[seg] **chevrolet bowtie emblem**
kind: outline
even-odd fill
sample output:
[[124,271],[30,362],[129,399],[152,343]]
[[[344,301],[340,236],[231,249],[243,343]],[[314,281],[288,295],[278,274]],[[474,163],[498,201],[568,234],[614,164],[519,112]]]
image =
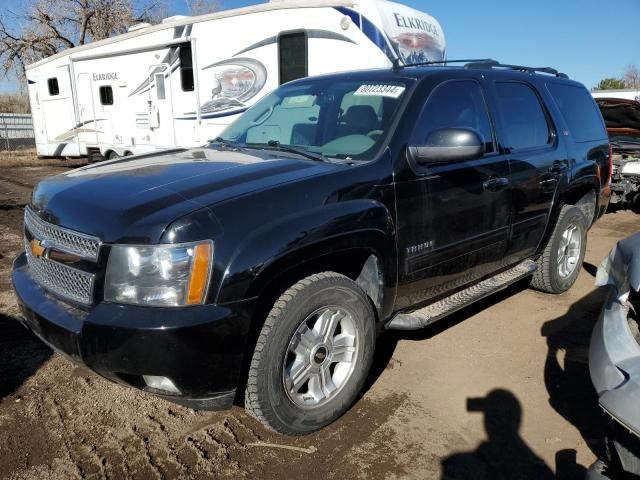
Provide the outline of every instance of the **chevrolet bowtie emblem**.
[[32,253],[34,257],[38,257],[38,258],[42,257],[45,253],[46,249],[39,240],[35,239],[34,239],[30,241],[31,254]]

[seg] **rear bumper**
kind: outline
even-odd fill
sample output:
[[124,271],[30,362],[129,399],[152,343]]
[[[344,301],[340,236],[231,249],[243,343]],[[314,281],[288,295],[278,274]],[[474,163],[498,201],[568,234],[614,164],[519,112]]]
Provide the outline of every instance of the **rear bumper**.
[[[79,309],[57,300],[45,292],[29,275],[24,253],[14,260],[12,279],[22,311],[24,325],[55,350],[74,362],[85,366],[102,376],[116,382],[144,390],[180,404],[200,409],[223,409],[232,405],[240,378],[249,328],[255,302],[250,300],[222,306],[205,305],[182,308],[155,308],[101,303],[88,310]],[[143,374],[169,378],[181,393],[176,394],[150,389],[143,380]]]

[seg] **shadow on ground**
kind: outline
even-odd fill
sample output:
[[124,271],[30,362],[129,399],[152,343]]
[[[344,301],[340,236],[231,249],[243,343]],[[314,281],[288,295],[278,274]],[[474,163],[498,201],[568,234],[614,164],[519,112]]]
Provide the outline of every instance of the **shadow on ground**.
[[602,288],[593,291],[572,305],[566,314],[545,323],[541,330],[541,335],[547,339],[548,353],[545,364],[544,378],[550,405],[569,422],[579,430],[586,443],[595,455],[602,458],[603,454],[603,439],[606,432],[605,419],[598,405],[598,399],[590,379],[588,364],[588,353],[591,334],[599,315],[607,293],[606,288]]
[[370,374],[361,395],[365,394],[375,383],[379,377],[389,365],[399,341],[403,340],[414,341],[422,341],[434,337],[486,309],[528,288],[529,280],[525,279],[512,285],[497,293],[470,305],[450,315],[423,329],[412,331],[400,331],[396,330],[384,331],[381,335],[376,346],[376,353]]
[[0,313],[0,360],[0,400],[7,396],[11,395],[50,358],[52,351],[18,322],[16,318]]
[[[607,292],[599,288],[571,306],[567,313],[544,324],[541,333],[547,340],[549,350],[545,365],[544,377],[550,405],[580,431],[585,441],[594,454],[602,458],[606,422],[598,406],[597,397],[590,380],[588,368],[588,352],[590,337]],[[557,451],[555,461],[556,476],[542,460],[535,455],[518,434],[521,412],[520,403],[511,392],[504,390],[494,390],[482,399],[468,399],[468,411],[484,413],[487,441],[471,452],[456,453],[443,460],[443,479],[539,479],[556,478],[564,480],[584,479],[586,468],[576,463],[576,450],[570,449]],[[364,391],[370,388],[389,365],[399,340],[420,341],[431,338],[501,301],[528,288],[528,281],[523,281],[474,304],[424,329],[409,332],[397,331],[384,332],[379,341],[373,367]],[[597,269],[594,265],[586,264],[584,269],[593,277]]]
[[536,456],[519,434],[522,415],[522,408],[518,399],[509,390],[497,389],[490,392],[484,398],[467,398],[467,411],[483,413],[487,439],[473,451],[456,453],[442,460],[442,480],[469,479],[505,479],[528,479],[545,480],[557,478],[541,458]]

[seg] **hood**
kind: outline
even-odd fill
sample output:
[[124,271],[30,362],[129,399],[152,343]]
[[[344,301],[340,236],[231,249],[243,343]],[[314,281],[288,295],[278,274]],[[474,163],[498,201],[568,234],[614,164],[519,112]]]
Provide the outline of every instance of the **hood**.
[[635,131],[636,135],[640,135],[640,102],[632,100],[613,98],[598,98],[596,101],[599,107],[605,122],[608,131],[617,130],[619,131],[615,133],[625,133],[619,130],[626,130],[631,134]]
[[198,148],[113,160],[73,170],[40,182],[33,191],[32,206],[46,221],[74,230],[99,237],[106,243],[157,243],[168,225],[177,219],[192,212],[232,198],[302,178],[322,174],[344,166],[300,159],[296,155],[264,150],[237,151],[228,149]]

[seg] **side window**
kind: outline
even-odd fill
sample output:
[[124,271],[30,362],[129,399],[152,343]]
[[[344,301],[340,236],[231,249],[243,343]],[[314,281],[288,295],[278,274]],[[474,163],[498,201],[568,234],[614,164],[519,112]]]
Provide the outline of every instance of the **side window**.
[[99,91],[100,101],[102,105],[113,105],[114,101],[113,100],[113,91],[111,86],[100,86]]
[[514,150],[526,149],[543,147],[551,143],[552,137],[547,119],[537,95],[531,87],[526,84],[517,82],[498,82],[495,84],[497,96],[496,104],[502,120],[504,138],[502,140],[505,147]]
[[583,87],[553,83],[549,83],[547,86],[551,94],[559,108],[569,128],[574,139],[578,142],[582,142],[592,140],[599,140],[607,138],[607,134],[602,121],[600,113],[594,101],[588,91]]
[[179,47],[180,65],[180,71],[181,89],[184,91],[194,91],[194,83],[193,64],[191,44],[185,44]]
[[281,33],[278,38],[279,83],[283,84],[296,79],[308,76],[308,41],[306,32],[302,31],[300,32],[293,32]]
[[437,87],[430,95],[421,114],[418,130],[414,134],[414,142],[418,144],[425,142],[429,134],[436,130],[443,128],[471,128],[478,132],[485,143],[485,151],[489,153],[495,151],[492,134],[491,124],[480,86],[474,81],[468,80],[446,82]]
[[48,87],[48,91],[50,96],[54,96],[59,95],[59,87],[58,80],[55,76],[54,78],[49,78],[47,81]]

